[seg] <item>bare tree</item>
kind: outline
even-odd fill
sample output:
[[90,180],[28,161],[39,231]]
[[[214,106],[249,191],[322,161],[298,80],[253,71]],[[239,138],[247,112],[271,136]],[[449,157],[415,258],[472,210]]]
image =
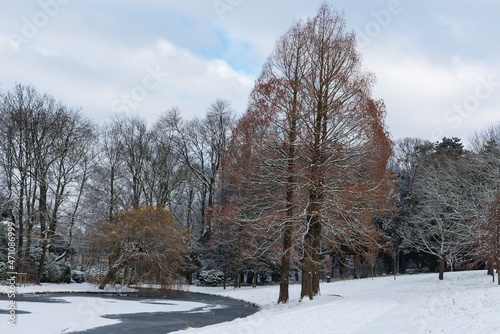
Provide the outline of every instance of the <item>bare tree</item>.
[[[357,216],[346,213],[357,211],[349,204],[360,203],[357,207],[359,213],[373,206],[367,202],[363,204],[359,191],[363,190],[366,199],[379,197],[383,201],[386,197],[374,190],[381,189],[376,185],[385,179],[385,165],[391,153],[391,143],[383,121],[385,110],[383,103],[369,98],[374,80],[374,76],[361,70],[360,63],[360,55],[356,50],[355,34],[346,31],[344,18],[324,3],[315,17],[307,21],[308,59],[311,68],[305,84],[308,100],[306,109],[301,115],[304,129],[300,138],[301,155],[308,167],[307,179],[308,201],[306,212],[306,228],[304,238],[301,296],[310,298],[319,293],[319,256],[322,234],[326,233],[333,235],[342,230],[342,221],[357,221],[361,233],[364,220],[357,219],[366,215]],[[339,201],[342,195],[352,200]],[[357,200],[353,201],[352,194]]]
[[[268,152],[264,160],[267,165],[273,167],[268,169],[267,182],[272,182],[283,185],[284,191],[284,196],[277,196],[273,199],[277,202],[283,202],[276,207],[284,211],[283,221],[277,224],[282,239],[281,273],[279,303],[286,303],[289,298],[288,289],[289,285],[290,265],[293,247],[293,237],[297,230],[298,218],[300,209],[297,202],[297,197],[300,169],[298,165],[297,142],[300,129],[299,114],[304,107],[304,82],[309,70],[306,59],[307,45],[304,23],[298,22],[282,37],[278,41],[273,52],[267,61],[251,95],[251,108],[268,118],[270,123],[268,140],[263,144],[268,151],[274,151],[274,153]],[[242,126],[251,126],[246,123]]]
[[[230,220],[241,227],[240,236],[250,229],[256,237],[249,243],[254,257],[264,250],[272,254],[279,254],[282,262],[282,278],[279,301],[287,302],[288,265],[294,250],[302,255],[302,296],[312,297],[319,292],[319,269],[321,241],[336,247],[355,231],[357,237],[350,245],[361,243],[373,228],[373,217],[377,207],[384,207],[392,183],[385,167],[391,152],[391,142],[383,122],[385,108],[382,102],[372,100],[369,96],[373,76],[361,71],[353,34],[345,32],[343,18],[324,4],[316,16],[305,23],[296,24],[277,44],[254,88],[246,114],[239,121],[224,159],[222,183],[227,195],[224,204],[233,209],[228,211],[235,217]],[[277,241],[281,243],[280,251],[276,252]],[[339,235],[347,237],[340,241]]]
[[8,92],[2,95],[0,119],[2,171],[2,191],[6,200],[10,218],[18,227],[18,259],[22,261],[25,248],[24,241],[27,240],[28,245],[26,249],[28,257],[31,240],[31,234],[35,221],[36,210],[35,206],[39,181],[35,169],[35,144],[33,136],[33,126],[30,124],[46,103],[46,97],[39,94],[34,88],[20,85],[16,85],[13,92]]
[[130,202],[127,207],[131,206],[135,208],[139,207],[143,202],[147,202],[144,192],[144,180],[148,162],[151,155],[151,146],[152,134],[148,129],[146,121],[139,117],[129,117],[123,116],[117,116],[114,126],[118,129],[119,135],[123,148],[123,159],[125,163],[128,174],[126,177],[127,186],[131,194]]
[[183,124],[179,117],[174,120],[178,138],[178,145],[183,161],[189,168],[201,184],[201,190],[200,197],[201,205],[200,210],[202,219],[201,223],[203,228],[203,240],[209,240],[211,231],[210,221],[206,221],[205,216],[205,212],[207,208],[212,206],[214,202],[215,186],[220,165],[222,152],[227,146],[230,140],[232,131],[234,124],[234,113],[228,100],[218,99],[208,108],[205,119],[200,119],[196,118],[189,122]]
[[116,211],[121,209],[119,204],[123,205],[120,201],[120,181],[123,181],[124,174],[123,167],[124,144],[120,137],[119,127],[107,124],[103,126],[101,132],[99,168],[102,179],[99,179],[98,183],[94,189],[98,192],[104,191],[108,194],[101,194],[99,201],[107,204],[107,210],[108,220],[113,222],[113,218]]
[[[500,123],[496,123],[485,129],[474,134],[470,139],[471,149],[474,154],[470,168],[477,177],[476,190],[478,214],[476,221],[473,226],[475,239],[475,244],[468,254],[472,256],[472,264],[477,265],[485,261],[488,269],[488,274],[494,278],[495,254],[495,242],[497,219],[497,210],[500,173]],[[500,262],[496,259],[496,263]]]
[[468,169],[464,153],[457,140],[454,145],[448,145],[448,139],[445,138],[442,143],[436,145],[436,151],[428,154],[427,165],[417,176],[417,181],[414,186],[414,193],[418,202],[415,212],[401,231],[403,238],[403,243],[406,247],[434,255],[438,257],[440,261],[439,279],[442,280],[446,262],[453,266],[456,256],[470,246],[471,234],[471,223],[477,215],[477,210],[473,200],[475,191],[470,185],[473,178],[473,171]]
[[398,185],[397,210],[395,216],[384,221],[384,229],[388,240],[391,245],[392,256],[394,261],[393,271],[395,276],[399,273],[399,263],[402,256],[401,251],[404,251],[401,232],[400,231],[405,224],[416,211],[416,199],[414,195],[414,186],[417,181],[417,176],[420,171],[426,167],[426,162],[425,155],[435,148],[431,142],[417,138],[404,138],[396,141],[393,154],[389,161],[388,168],[394,173],[398,180]]
[[[18,225],[18,256],[21,263],[29,259],[33,235],[35,228],[42,242],[42,254],[35,278],[39,283],[42,275],[47,251],[52,251],[54,238],[63,238],[71,234],[88,174],[88,165],[91,157],[85,152],[95,139],[93,125],[76,111],[66,107],[47,94],[40,94],[31,86],[16,85],[13,91],[3,95],[1,106],[1,149],[4,157],[2,167],[5,178],[4,190],[10,203],[9,211],[12,221]],[[71,237],[65,241],[70,242]]]
[[175,206],[177,196],[181,197],[182,192],[181,188],[187,177],[187,168],[183,165],[175,139],[175,128],[173,123],[169,121],[168,115],[163,115],[154,125],[152,131],[152,149],[151,154],[145,175],[146,198],[150,198],[148,202],[162,205]]

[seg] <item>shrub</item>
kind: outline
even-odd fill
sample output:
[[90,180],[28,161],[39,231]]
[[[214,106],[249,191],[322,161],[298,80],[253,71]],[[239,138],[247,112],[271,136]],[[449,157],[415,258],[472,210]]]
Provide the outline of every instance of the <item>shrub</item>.
[[[47,253],[45,257],[45,263],[41,279],[41,282],[52,283],[71,283],[71,267],[69,263],[65,262],[56,262],[56,256],[52,253]],[[32,246],[30,252],[30,259],[31,265],[30,276],[34,276],[38,272],[40,265],[40,261],[42,253],[42,247],[38,246]]]
[[67,262],[58,262],[58,263],[60,267],[61,275],[59,279],[60,282],[67,283],[71,283],[72,279],[72,274],[71,265]]
[[201,271],[198,278],[199,280],[197,284],[203,286],[212,286],[214,287],[223,283],[224,279],[224,273],[218,270],[204,270],[206,271]]
[[419,273],[419,269],[406,269],[406,274],[410,275],[417,274]]
[[50,254],[49,256],[46,256],[46,261],[43,272],[41,282],[56,283],[58,283],[62,275],[60,266],[56,263],[52,261]]
[[81,283],[85,281],[85,273],[81,271],[77,270],[72,270],[71,273],[71,278],[74,282],[79,283]]

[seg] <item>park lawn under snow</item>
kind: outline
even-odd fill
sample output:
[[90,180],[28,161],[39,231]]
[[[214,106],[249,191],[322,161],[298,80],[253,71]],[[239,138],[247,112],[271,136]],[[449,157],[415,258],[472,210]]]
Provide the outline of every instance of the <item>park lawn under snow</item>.
[[184,334],[199,333],[325,333],[413,334],[418,333],[486,333],[491,334],[500,333],[500,287],[487,276],[485,271],[445,273],[445,281],[439,281],[437,274],[427,274],[399,276],[395,281],[393,277],[382,277],[373,279],[351,280],[321,284],[321,294],[312,301],[308,300],[299,301],[300,285],[290,286],[291,301],[284,305],[276,305],[279,287],[247,288],[236,290],[231,288],[225,291],[220,288],[191,288],[191,291],[211,293],[249,301],[261,305],[263,309],[252,316],[227,323],[179,332]]
[[[276,305],[279,290],[278,286],[236,289],[189,287],[189,291],[221,295],[256,303],[263,309],[252,316],[230,322],[176,332],[185,334],[198,333],[329,333],[365,333],[378,334],[396,333],[400,334],[427,333],[500,333],[500,289],[483,270],[469,272],[445,273],[445,281],[439,281],[436,274],[425,274],[409,276],[399,276],[396,281],[391,277],[321,283],[321,295],[312,300],[299,301],[300,285],[292,285],[290,289],[291,301],[287,304]],[[199,303],[172,301],[150,303],[146,301],[129,301],[110,299],[96,301],[93,297],[62,297],[68,304],[45,304],[20,302],[16,309],[32,312],[29,314],[17,314],[17,327],[7,326],[7,315],[1,315],[0,333],[63,333],[111,324],[118,320],[104,319],[101,315],[141,312],[163,312],[188,310],[205,306]],[[40,292],[98,291],[96,287],[89,284],[69,284],[55,285],[46,284],[18,289],[18,294]],[[1,291],[5,292],[7,287],[1,287]]]

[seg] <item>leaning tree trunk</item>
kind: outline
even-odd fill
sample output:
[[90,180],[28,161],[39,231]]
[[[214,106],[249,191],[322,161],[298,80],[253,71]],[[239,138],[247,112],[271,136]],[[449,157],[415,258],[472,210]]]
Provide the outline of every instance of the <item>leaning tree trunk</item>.
[[113,266],[109,269],[107,273],[101,281],[99,287],[102,291],[105,287],[110,281],[114,276],[118,270],[119,270],[124,266],[126,258],[126,255],[122,255]]

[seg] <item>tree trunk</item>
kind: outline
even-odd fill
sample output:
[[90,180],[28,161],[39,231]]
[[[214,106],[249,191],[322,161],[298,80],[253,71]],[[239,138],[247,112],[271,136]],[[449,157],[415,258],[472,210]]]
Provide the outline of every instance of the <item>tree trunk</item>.
[[441,257],[440,261],[439,274],[439,280],[443,280],[444,278],[445,261],[444,257],[445,256]]
[[306,296],[312,300],[314,295],[313,290],[313,276],[312,274],[314,270],[314,266],[312,257],[313,247],[313,237],[308,232],[305,237],[304,244],[304,253],[302,265],[302,278],[301,295],[301,299]]
[[206,225],[206,203],[207,191],[207,187],[208,186],[204,185],[202,187],[200,203],[200,209],[202,229],[202,239],[204,244],[206,244],[207,243],[209,239],[208,232]]
[[[22,177],[20,181],[20,190],[19,199],[18,218],[19,227],[18,236],[18,247],[17,251],[19,260],[20,259],[22,259],[23,242],[24,224],[23,226],[24,218],[23,212],[24,206],[24,189],[25,185],[24,176],[24,172],[22,172]],[[15,222],[14,218],[12,221]],[[10,216],[14,217],[12,214]]]
[[291,227],[287,225],[285,228],[285,232],[284,236],[283,247],[284,252],[282,257],[281,264],[281,274],[280,289],[279,294],[278,303],[286,303],[289,299],[289,283],[290,261],[290,253],[292,244],[291,231]]
[[119,269],[122,268],[125,262],[126,255],[122,255],[113,266],[109,269],[107,273],[100,283],[99,288],[100,289],[102,290],[110,281]]
[[393,266],[394,280],[396,280],[397,274],[397,261],[398,263],[397,258],[398,250],[396,249],[393,255]]
[[[288,134],[287,172],[286,197],[286,218],[283,245],[283,254],[281,262],[281,272],[280,289],[278,303],[286,303],[289,299],[289,286],[290,260],[292,244],[292,236],[293,228],[291,220],[293,219],[294,215],[293,205],[295,194],[294,195],[295,173],[295,145],[297,134],[297,102],[298,90],[294,89],[293,96],[292,108],[290,112],[290,128]],[[297,57],[294,75],[296,79],[298,75],[298,64],[300,57]]]
[[[207,208],[209,208],[213,207],[213,202],[214,194],[213,196],[214,190],[215,180],[213,176],[212,176],[210,180],[210,184],[208,190],[208,203]],[[206,231],[207,241],[211,238],[212,230],[212,225],[211,216],[207,219],[205,216]]]
[[40,284],[43,275],[44,265],[45,260],[48,246],[48,242],[46,238],[43,241],[41,259],[40,257],[39,271],[38,269],[36,284]]
[[47,223],[46,218],[47,220],[47,186],[45,182],[45,173],[41,179],[40,189],[39,208],[39,215],[41,232],[43,239],[43,245],[39,268],[37,276],[36,284],[40,284],[42,277],[44,268],[44,264],[48,245],[48,239],[49,235],[48,234]]
[[254,273],[253,282],[253,288],[256,288],[258,275],[258,271],[257,269]]
[[118,268],[115,269],[111,268],[107,273],[100,283],[99,287],[102,291],[109,282],[118,269]]
[[237,289],[239,285],[240,274],[239,272],[240,271],[236,272],[235,276],[234,289]]
[[188,228],[192,227],[191,226],[191,217],[192,207],[194,195],[194,189],[191,185],[189,192],[188,201],[187,212],[186,223]]
[[405,274],[406,272],[406,257],[404,253],[403,253],[401,254],[400,255],[400,260],[399,271],[401,274]]
[[399,274],[400,266],[400,250],[398,250],[397,253],[397,264],[396,271],[396,275]]
[[115,181],[115,168],[114,163],[111,168],[110,177],[110,194],[109,213],[108,211],[109,217],[109,222],[113,222],[113,216],[115,209],[115,191],[114,187]]
[[493,276],[493,280],[494,278],[494,265],[493,261],[489,260],[491,261],[488,261],[487,266],[487,271],[488,269],[487,273],[488,275]]
[[320,265],[320,258],[319,254],[320,252],[321,230],[321,224],[318,216],[313,226],[314,237],[313,242],[313,269],[314,269],[312,277],[313,291],[314,296],[319,295],[320,289],[320,280],[321,276]]
[[[308,230],[304,239],[303,261],[302,266],[302,285],[301,298],[308,296],[311,300],[319,291],[319,277],[317,261],[319,261],[319,245],[321,229],[321,225],[318,210],[318,202],[319,196],[317,187],[310,187],[309,199],[310,203],[307,209],[308,222],[309,222]],[[317,175],[317,171],[313,171],[312,175]]]

